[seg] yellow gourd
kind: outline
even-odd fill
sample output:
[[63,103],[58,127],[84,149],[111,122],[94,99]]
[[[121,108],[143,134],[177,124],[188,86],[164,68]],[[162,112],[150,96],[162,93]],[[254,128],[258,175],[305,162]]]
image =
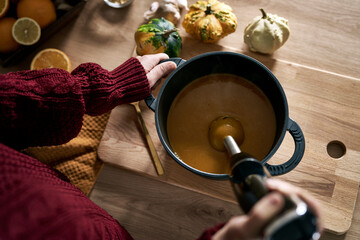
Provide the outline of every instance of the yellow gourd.
[[188,12],[185,16],[182,25],[187,33],[191,34],[195,38],[207,43],[213,43],[217,41],[231,33],[235,32],[237,25],[237,19],[230,6],[216,0],[209,0],[207,1],[198,1],[194,4],[191,5]]
[[247,26],[244,31],[244,41],[249,47],[251,51],[258,52],[266,54],[271,54],[282,46],[286,42],[289,37],[290,31],[288,24],[288,20],[273,14],[267,13],[262,9],[260,9],[263,15],[254,18]]

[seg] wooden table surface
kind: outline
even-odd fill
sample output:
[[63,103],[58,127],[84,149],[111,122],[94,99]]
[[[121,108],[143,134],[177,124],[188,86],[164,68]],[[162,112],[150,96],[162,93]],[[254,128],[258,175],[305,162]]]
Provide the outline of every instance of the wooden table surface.
[[[328,210],[334,205],[339,206],[333,214],[327,210],[325,222],[328,231],[323,235],[322,239],[357,239],[360,234],[360,200],[358,195],[360,176],[359,148],[360,130],[358,121],[360,112],[358,105],[360,86],[360,33],[359,29],[360,11],[360,1],[327,1],[323,0],[299,1],[243,1],[227,0],[223,1],[232,6],[238,18],[238,27],[236,32],[214,44],[200,44],[185,33],[179,24],[180,32],[183,39],[182,58],[187,59],[202,53],[212,51],[231,51],[246,54],[259,60],[272,70],[284,87],[289,103],[290,117],[297,121],[305,133],[307,148],[304,158],[298,167],[302,173],[307,172],[322,171],[324,175],[309,174],[307,179],[300,179],[301,175],[298,171],[282,177],[307,189],[322,201]],[[133,107],[129,105],[119,106],[112,111],[102,142],[99,147],[99,156],[106,163],[91,194],[90,198],[108,211],[122,223],[136,239],[166,239],[169,235],[173,239],[195,239],[204,228],[225,220],[232,216],[240,213],[228,184],[203,178],[189,172],[178,165],[170,158],[162,147],[157,136],[152,112],[141,104],[145,119],[165,169],[165,176],[157,177]],[[84,62],[96,62],[111,70],[133,55],[135,46],[133,35],[137,28],[143,21],[142,16],[151,4],[151,0],[135,0],[133,4],[123,9],[113,9],[107,6],[100,0],[89,0],[80,15],[40,47],[56,47],[67,53],[71,60],[73,68]],[[263,8],[268,12],[277,14],[288,19],[291,31],[290,37],[287,43],[272,55],[268,56],[252,53],[243,42],[243,29],[252,18],[260,14],[259,8]],[[348,150],[342,159],[333,159],[326,155],[326,145],[332,140],[338,140],[344,143]],[[0,73],[28,69],[34,52],[17,65],[6,68],[0,67]],[[276,157],[281,160],[291,155],[292,145],[291,138],[287,136]],[[319,182],[324,184],[312,185],[311,182]],[[315,164],[313,159],[319,159]]]

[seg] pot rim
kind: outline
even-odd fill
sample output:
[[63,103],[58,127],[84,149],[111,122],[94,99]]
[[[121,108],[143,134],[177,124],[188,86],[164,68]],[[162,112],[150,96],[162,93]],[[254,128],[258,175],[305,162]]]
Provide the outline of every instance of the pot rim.
[[281,133],[278,138],[276,143],[268,154],[261,162],[264,165],[273,156],[280,146],[285,136],[288,127],[289,121],[289,115],[287,99],[284,90],[281,85],[279,81],[275,76],[264,64],[257,60],[251,57],[244,54],[234,52],[220,51],[214,51],[201,54],[191,58],[185,61],[180,65],[167,77],[162,86],[160,90],[157,98],[155,104],[155,122],[158,135],[163,146],[171,157],[179,164],[186,169],[191,171],[197,174],[208,178],[220,180],[225,180],[230,178],[230,174],[221,174],[206,172],[197,169],[187,164],[180,159],[173,151],[170,146],[166,141],[161,131],[159,120],[159,112],[158,107],[166,85],[170,82],[174,75],[178,73],[184,67],[199,59],[215,55],[234,56],[244,58],[248,61],[250,61],[257,65],[266,71],[266,72],[273,81],[276,86],[281,93],[281,95],[284,105],[284,123],[281,130]]

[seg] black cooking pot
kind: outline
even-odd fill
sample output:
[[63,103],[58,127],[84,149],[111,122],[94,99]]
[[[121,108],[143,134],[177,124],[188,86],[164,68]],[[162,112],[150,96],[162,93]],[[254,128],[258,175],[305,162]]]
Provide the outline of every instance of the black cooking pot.
[[[171,73],[165,81],[156,100],[152,95],[145,100],[148,107],[155,112],[155,121],[158,134],[162,144],[173,159],[182,166],[195,173],[206,177],[218,179],[229,179],[229,174],[217,174],[201,171],[190,166],[181,160],[173,151],[168,139],[167,128],[167,119],[170,107],[175,98],[184,87],[191,82],[203,76],[215,73],[226,73],[240,76],[252,82],[260,88],[266,95],[270,101],[275,112],[277,129],[272,148],[265,158],[261,161],[267,168],[272,176],[279,175],[287,173],[296,167],[302,158],[305,150],[305,142],[303,134],[298,124],[289,118],[288,113],[288,106],[286,97],[282,87],[277,79],[268,68],[258,61],[248,56],[231,52],[211,52],[197,56],[186,61],[180,58],[172,58],[168,60],[176,63],[179,67]],[[287,130],[293,137],[295,144],[295,150],[289,161],[279,165],[270,165],[267,162],[277,150],[281,144]]]

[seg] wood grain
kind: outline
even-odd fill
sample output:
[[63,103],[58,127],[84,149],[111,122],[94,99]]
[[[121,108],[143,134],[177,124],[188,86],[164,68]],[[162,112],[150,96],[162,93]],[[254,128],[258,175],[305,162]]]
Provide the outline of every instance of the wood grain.
[[[326,229],[339,234],[347,231],[350,226],[359,186],[360,176],[359,154],[360,146],[356,143],[360,142],[360,123],[356,120],[360,118],[360,112],[358,108],[360,85],[359,81],[304,67],[278,61],[269,61],[265,58],[260,60],[273,71],[283,86],[289,101],[290,117],[300,125],[304,133],[306,141],[306,148],[304,156],[298,167],[288,174],[278,177],[296,185],[305,188],[321,200],[324,206]],[[144,140],[140,137],[137,126],[132,119],[136,116],[130,107],[123,105],[113,110],[98,151],[100,157],[103,161],[152,176],[157,176],[151,166],[151,161],[146,161],[148,154]],[[230,201],[234,201],[233,193],[226,182],[209,180],[189,172],[181,167],[167,155],[158,138],[154,121],[154,113],[142,104],[142,113],[164,166],[166,174],[161,180],[174,183]],[[291,155],[293,150],[293,140],[288,135],[283,144],[270,162],[274,164],[285,162]],[[341,141],[346,147],[346,153],[341,159],[335,159],[329,156],[326,149],[328,143],[334,140]]]
[[149,178],[121,169],[109,165],[105,165],[90,196],[93,201],[104,208],[124,226],[135,239],[157,240],[162,239],[195,239],[199,237],[204,230],[226,221],[233,215],[242,214],[237,204],[216,199],[203,194]]
[[[346,1],[311,0],[305,2],[300,0],[286,1],[275,0],[271,1],[245,1],[223,0],[232,6],[238,18],[238,28],[236,32],[221,40],[216,44],[202,44],[192,38],[179,26],[183,41],[182,58],[187,59],[205,52],[227,50],[246,54],[263,62],[279,79],[285,90],[288,99],[290,115],[301,127],[305,134],[306,142],[306,150],[304,158],[297,169],[281,178],[305,188],[321,200],[326,208],[326,225],[329,230],[339,234],[347,230],[352,221],[352,226],[347,234],[339,237],[329,233],[325,234],[323,239],[347,239],[356,240],[360,234],[360,202],[358,196],[356,212],[352,215],[359,186],[359,120],[360,40],[360,0]],[[100,157],[106,162],[120,166],[119,175],[126,173],[142,173],[143,180],[156,180],[153,184],[161,188],[169,184],[179,186],[184,190],[201,194],[207,199],[213,198],[235,203],[235,199],[228,183],[208,180],[191,173],[178,165],[168,156],[158,140],[154,123],[154,114],[142,104],[141,107],[150,133],[153,138],[166,172],[165,176],[157,177],[133,107],[128,105],[120,106],[113,110],[99,150]],[[69,55],[73,68],[84,62],[96,62],[110,70],[126,60],[133,54],[134,42],[133,34],[143,21],[142,16],[154,0],[137,0],[125,9],[111,9],[100,0],[89,0],[80,15],[39,48],[55,47],[62,50]],[[250,52],[243,42],[243,29],[252,18],[260,14],[259,8],[264,8],[267,12],[277,14],[288,19],[291,31],[289,41],[272,55],[268,56]],[[339,159],[332,159],[327,153],[327,144],[334,139],[344,143],[347,149],[345,156]],[[282,145],[272,161],[282,161],[292,155],[293,145],[291,138],[287,134]],[[29,69],[34,52],[14,67],[6,68],[0,67],[0,73]],[[137,183],[132,184],[133,176],[127,175],[129,180],[111,184],[136,189]],[[107,202],[98,201],[101,206],[116,205],[119,198],[115,197]],[[121,219],[132,222],[131,211],[137,209],[127,205],[126,217]],[[95,190],[105,194],[110,190],[107,186],[97,184]],[[166,223],[170,219],[160,213],[157,219],[160,223]],[[135,200],[138,196],[134,191],[129,191],[129,198]],[[132,223],[133,232],[143,231]],[[102,175],[107,175],[106,166]],[[196,0],[188,0],[190,5]],[[99,178],[105,180],[109,178]]]
[[[352,77],[360,78],[359,64],[360,60],[360,33],[359,29],[360,11],[360,0],[345,1],[311,0],[307,1],[295,0],[289,2],[280,0],[264,1],[257,1],[245,0],[241,1],[231,0],[223,1],[231,6],[238,19],[238,26],[236,32],[221,40],[216,44],[211,45],[212,50],[221,50],[223,46],[231,46],[237,51],[243,51],[248,54],[252,54],[243,42],[243,31],[247,24],[256,16],[261,15],[259,9],[264,8],[267,12],[277,14],[288,19],[291,32],[290,37],[286,44],[272,55],[265,58],[287,61],[338,74]],[[73,69],[83,62],[96,62],[110,70],[114,68],[131,56],[134,46],[134,33],[139,25],[143,23],[143,14],[154,0],[136,0],[128,7],[121,9],[114,9],[109,7],[101,0],[88,0],[81,14],[39,48],[54,47],[59,48],[69,55]],[[0,73],[29,69],[31,60],[35,53],[26,57],[16,65],[8,68],[0,67]],[[193,40],[188,34],[182,32],[183,44],[183,53],[188,54],[188,50],[193,51],[192,45],[186,43]],[[210,44],[199,44],[201,48],[208,48]],[[196,0],[188,0],[189,5]]]
[[[202,231],[219,223],[224,222],[231,218],[232,216],[242,214],[236,203],[226,201],[206,195],[191,190],[154,179],[148,178],[138,173],[122,168],[112,166],[109,164],[105,164],[102,170],[93,190],[90,195],[90,199],[110,213],[114,217],[128,230],[135,239],[157,240],[162,239],[185,239],[192,240],[199,237]],[[357,240],[360,232],[360,204],[357,204],[353,220],[352,225],[347,233],[343,235],[337,235],[332,233],[326,232],[322,235],[321,240]],[[360,203],[360,194],[356,200]]]
[[[279,178],[289,181],[308,190],[322,201],[325,211],[325,226],[328,231],[340,234],[346,232],[350,227],[360,181],[359,152],[360,129],[358,121],[359,117],[359,71],[354,69],[358,52],[349,49],[344,43],[349,35],[354,34],[354,40],[349,46],[358,46],[357,33],[347,31],[352,28],[348,23],[359,17],[354,12],[359,12],[359,8],[350,9],[342,4],[334,3],[331,8],[337,9],[337,13],[321,11],[325,3],[320,1],[311,1],[304,5],[294,2],[289,5],[284,3],[268,3],[268,13],[272,8],[276,9],[278,14],[284,16],[292,10],[298,9],[289,18],[289,22],[293,23],[291,39],[285,46],[271,56],[262,55],[249,52],[246,46],[236,44],[241,37],[242,33],[237,32],[213,45],[203,44],[191,38],[180,28],[180,33],[183,38],[183,50],[180,57],[187,59],[208,51],[230,51],[242,53],[251,56],[265,64],[278,78],[284,88],[289,102],[290,115],[301,127],[306,137],[306,150],[303,160],[296,170]],[[106,162],[127,168],[154,177],[154,171],[149,166],[149,161],[144,161],[148,150],[143,147],[143,139],[139,138],[136,127],[131,125],[131,113],[127,106],[119,106],[113,112],[99,148],[99,156]],[[162,147],[160,142],[157,138],[155,142],[167,174],[158,180],[183,186],[205,194],[230,201],[235,201],[229,185],[225,182],[208,180],[190,173],[179,166],[170,158]],[[288,135],[278,152],[270,162],[277,163],[286,161],[291,155],[293,150],[293,141]],[[340,159],[331,158],[326,151],[327,144],[333,140],[338,140],[345,144],[348,152]],[[244,2],[233,1],[232,5],[235,12],[241,9],[250,9],[242,14],[239,23],[239,29],[254,13],[254,6],[243,6]],[[153,113],[143,105],[143,112],[153,138],[157,137]],[[338,19],[346,19],[341,28],[335,27],[342,34],[334,34],[334,28],[330,28],[329,23],[338,21]],[[342,61],[351,62],[351,70],[346,68]],[[343,46],[346,50],[336,53],[337,46]],[[341,63],[336,59],[342,59]],[[295,45],[287,48],[291,44]]]
[[139,106],[139,102],[133,102],[135,103],[131,103],[134,107],[137,113],[140,124],[142,128],[142,131],[144,135],[147,142],[148,147],[151,154],[152,159],[154,164],[154,166],[158,175],[160,176],[164,174],[164,170],[156,150],[151,137],[149,133],[144,120],[142,116],[141,110]]

